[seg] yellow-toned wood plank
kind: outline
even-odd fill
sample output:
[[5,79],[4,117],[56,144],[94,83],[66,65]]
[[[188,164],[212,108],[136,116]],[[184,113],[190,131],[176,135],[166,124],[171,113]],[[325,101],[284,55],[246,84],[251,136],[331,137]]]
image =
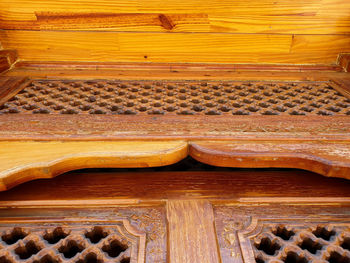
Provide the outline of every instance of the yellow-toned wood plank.
[[295,35],[292,42],[291,51],[292,54],[300,54],[300,56],[304,56],[305,61],[312,61],[318,57],[324,59],[324,61],[336,61],[339,54],[340,53],[350,52],[350,35],[344,35],[340,36],[334,35],[330,36],[310,35]]
[[125,142],[105,142],[101,141],[91,142],[64,142],[58,141],[44,142],[24,141],[20,142],[16,141],[11,142],[3,140],[0,144],[0,191],[14,186],[27,181],[39,178],[50,178],[62,173],[75,169],[90,168],[129,167],[148,167],[168,165],[175,163],[186,157],[188,150],[187,143],[180,141],[167,141],[145,142],[141,141]]
[[0,38],[3,42],[3,46],[18,50],[19,59],[49,60],[58,61],[62,60],[83,61],[103,61],[118,60],[119,48],[118,34],[108,33],[102,34],[78,32],[50,32],[28,31],[0,31]]
[[61,61],[136,61],[159,62],[252,62],[259,60],[255,56],[258,52],[262,57],[266,56],[266,63],[272,55],[281,55],[288,56],[292,37],[287,35],[264,35],[208,34],[204,33],[190,34],[180,33],[176,34],[166,33],[162,34],[154,33],[124,33],[102,32],[52,32],[30,31],[1,31],[0,36],[5,48],[17,49],[20,59],[24,60]]
[[116,62],[198,62],[237,63],[286,63],[309,64],[335,64],[338,53],[350,52],[350,35],[298,35],[294,36],[290,35],[254,34],[240,34],[196,33],[192,34],[180,33],[126,33],[104,32],[73,32],[4,30],[0,32],[0,38],[5,48],[18,50],[19,59],[37,61],[93,61]]
[[201,1],[197,0],[181,1],[164,0],[138,1],[134,0],[114,1],[110,0],[96,1],[86,0],[82,1],[50,0],[31,1],[17,0],[3,0],[0,4],[0,28],[4,29],[65,30],[69,29],[90,30],[160,32],[168,31],[175,32],[223,32],[246,33],[277,33],[300,34],[350,34],[350,2],[346,0],[326,0],[320,1],[308,0],[294,1],[254,0],[250,1],[240,0],[213,0]]

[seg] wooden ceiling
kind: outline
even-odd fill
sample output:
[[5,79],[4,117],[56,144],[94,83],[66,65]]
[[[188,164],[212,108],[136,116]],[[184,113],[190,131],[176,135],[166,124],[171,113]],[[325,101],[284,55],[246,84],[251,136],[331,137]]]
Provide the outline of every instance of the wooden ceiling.
[[45,0],[36,1],[22,0],[1,0],[0,5],[0,40],[4,49],[17,49],[20,60],[31,61],[133,62],[171,62],[226,63],[335,64],[339,53],[350,52],[350,0],[287,0],[283,1],[277,0],[190,0],[184,1],[162,0],[125,0],[121,1],[107,0],[92,1]]

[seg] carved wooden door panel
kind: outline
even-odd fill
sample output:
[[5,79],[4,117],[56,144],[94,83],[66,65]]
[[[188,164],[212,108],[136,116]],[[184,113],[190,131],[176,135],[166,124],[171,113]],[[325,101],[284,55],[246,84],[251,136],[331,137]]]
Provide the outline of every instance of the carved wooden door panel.
[[174,166],[154,169],[132,170],[84,170],[65,174],[49,180],[43,179],[26,183],[0,194],[0,262],[100,262],[223,262],[258,262],[332,262],[347,263],[350,259],[350,182],[344,179],[328,178],[301,170],[270,170],[217,168],[187,160],[176,166],[178,170],[189,169],[194,171],[174,171]]

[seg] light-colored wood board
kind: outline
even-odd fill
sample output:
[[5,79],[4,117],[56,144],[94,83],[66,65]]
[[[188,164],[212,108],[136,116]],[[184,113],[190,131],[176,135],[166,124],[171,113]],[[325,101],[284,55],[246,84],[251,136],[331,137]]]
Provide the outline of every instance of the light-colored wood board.
[[21,60],[48,61],[76,61],[117,62],[160,62],[245,63],[326,64],[335,64],[339,53],[350,51],[350,35],[327,36],[307,35],[300,36],[259,34],[226,34],[198,33],[194,34],[178,33],[174,34],[170,33],[125,33],[103,32],[77,32],[35,31],[10,31],[0,31],[0,37],[5,48],[16,49]]
[[221,262],[219,256],[214,226],[214,219],[213,210],[211,204],[207,201],[186,200],[182,201],[178,200],[169,200],[166,205],[167,209],[167,217],[169,225],[168,235],[169,249],[169,262],[174,263],[217,263]]
[[42,142],[29,141],[19,142],[0,142],[0,161],[1,165],[0,178],[0,190],[4,190],[18,184],[31,180],[39,178],[50,178],[67,171],[75,169],[89,168],[128,167],[146,167],[161,166],[175,163],[187,156],[187,144],[182,141],[169,141],[147,142],[143,141],[125,142],[64,142],[60,141]]
[[204,33],[190,34],[122,33],[100,32],[51,32],[29,31],[2,31],[0,34],[4,48],[17,49],[20,58],[26,60],[63,61],[97,61],[116,62],[120,61],[175,62],[212,62],[235,63],[318,63],[322,64],[335,63],[338,53],[350,51],[350,36],[316,36],[312,35],[296,36],[273,35],[208,34]]
[[[249,2],[242,0],[235,1],[231,0],[217,1],[219,0],[202,1],[194,0],[177,2],[168,0],[137,1],[133,0],[120,2],[105,0],[96,2],[88,0],[81,1],[51,0],[35,1],[35,2],[16,0],[4,0],[0,5],[1,9],[0,14],[1,29],[68,29],[91,30],[102,30],[163,32],[169,30],[175,32],[223,32],[248,33],[331,34],[348,34],[350,27],[349,19],[350,5],[347,0],[334,0],[312,1],[308,0],[294,1],[289,1],[254,0]],[[166,16],[173,26],[167,28],[162,21],[162,16]]]
[[17,49],[20,59],[24,60],[49,61],[93,61],[118,62],[122,61],[157,62],[252,62],[273,62],[290,56],[289,52],[292,40],[292,36],[276,35],[246,35],[210,34],[188,34],[180,33],[176,34],[166,33],[162,34],[154,33],[123,33],[101,32],[52,32],[30,31],[1,31],[0,37],[5,48]]

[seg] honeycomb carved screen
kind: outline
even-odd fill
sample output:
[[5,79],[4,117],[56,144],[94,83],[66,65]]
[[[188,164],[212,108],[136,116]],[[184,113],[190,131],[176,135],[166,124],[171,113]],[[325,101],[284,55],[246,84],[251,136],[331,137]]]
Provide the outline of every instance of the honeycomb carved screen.
[[132,234],[127,230],[122,222],[116,222],[108,225],[96,222],[95,224],[80,225],[70,224],[57,224],[44,224],[40,225],[30,224],[13,224],[12,226],[0,225],[1,238],[0,249],[0,262],[34,262],[32,263],[47,262],[55,263],[62,262],[75,262],[79,263],[90,262],[117,262],[124,263],[137,262],[138,254],[139,249],[145,245],[141,243],[145,241],[142,236],[136,236]]
[[[150,208],[146,207],[138,208],[123,208],[96,210],[72,210],[72,216],[64,210],[51,212],[46,210],[42,213],[64,213],[64,216],[51,216],[38,219],[32,216],[37,212],[28,210],[29,215],[22,218],[9,217],[1,215],[0,226],[0,263],[24,262],[37,263],[56,263],[63,262],[86,263],[105,263],[109,262],[118,263],[131,263],[164,262],[166,258],[166,226],[164,209],[160,207]],[[8,216],[11,212],[5,212]],[[80,214],[77,218],[76,214]]]
[[175,82],[165,81],[161,82],[149,81],[138,82],[124,81],[111,81],[101,80],[91,81],[35,80],[26,86],[16,95],[0,106],[0,114],[13,113],[36,114],[107,114],[130,115],[144,114],[159,115],[169,114],[178,115],[319,115],[323,116],[342,115],[350,115],[350,100],[338,92],[338,88],[336,84],[328,82],[195,82],[191,81]]
[[[348,214],[338,211],[339,215],[335,215],[336,207],[332,208],[318,207],[299,207],[296,205],[270,205],[262,204],[260,208],[259,205],[247,206],[217,206],[215,209],[215,221],[217,232],[218,241],[223,263],[235,262],[264,263],[350,263],[350,223]],[[333,217],[328,215],[334,213]]]

